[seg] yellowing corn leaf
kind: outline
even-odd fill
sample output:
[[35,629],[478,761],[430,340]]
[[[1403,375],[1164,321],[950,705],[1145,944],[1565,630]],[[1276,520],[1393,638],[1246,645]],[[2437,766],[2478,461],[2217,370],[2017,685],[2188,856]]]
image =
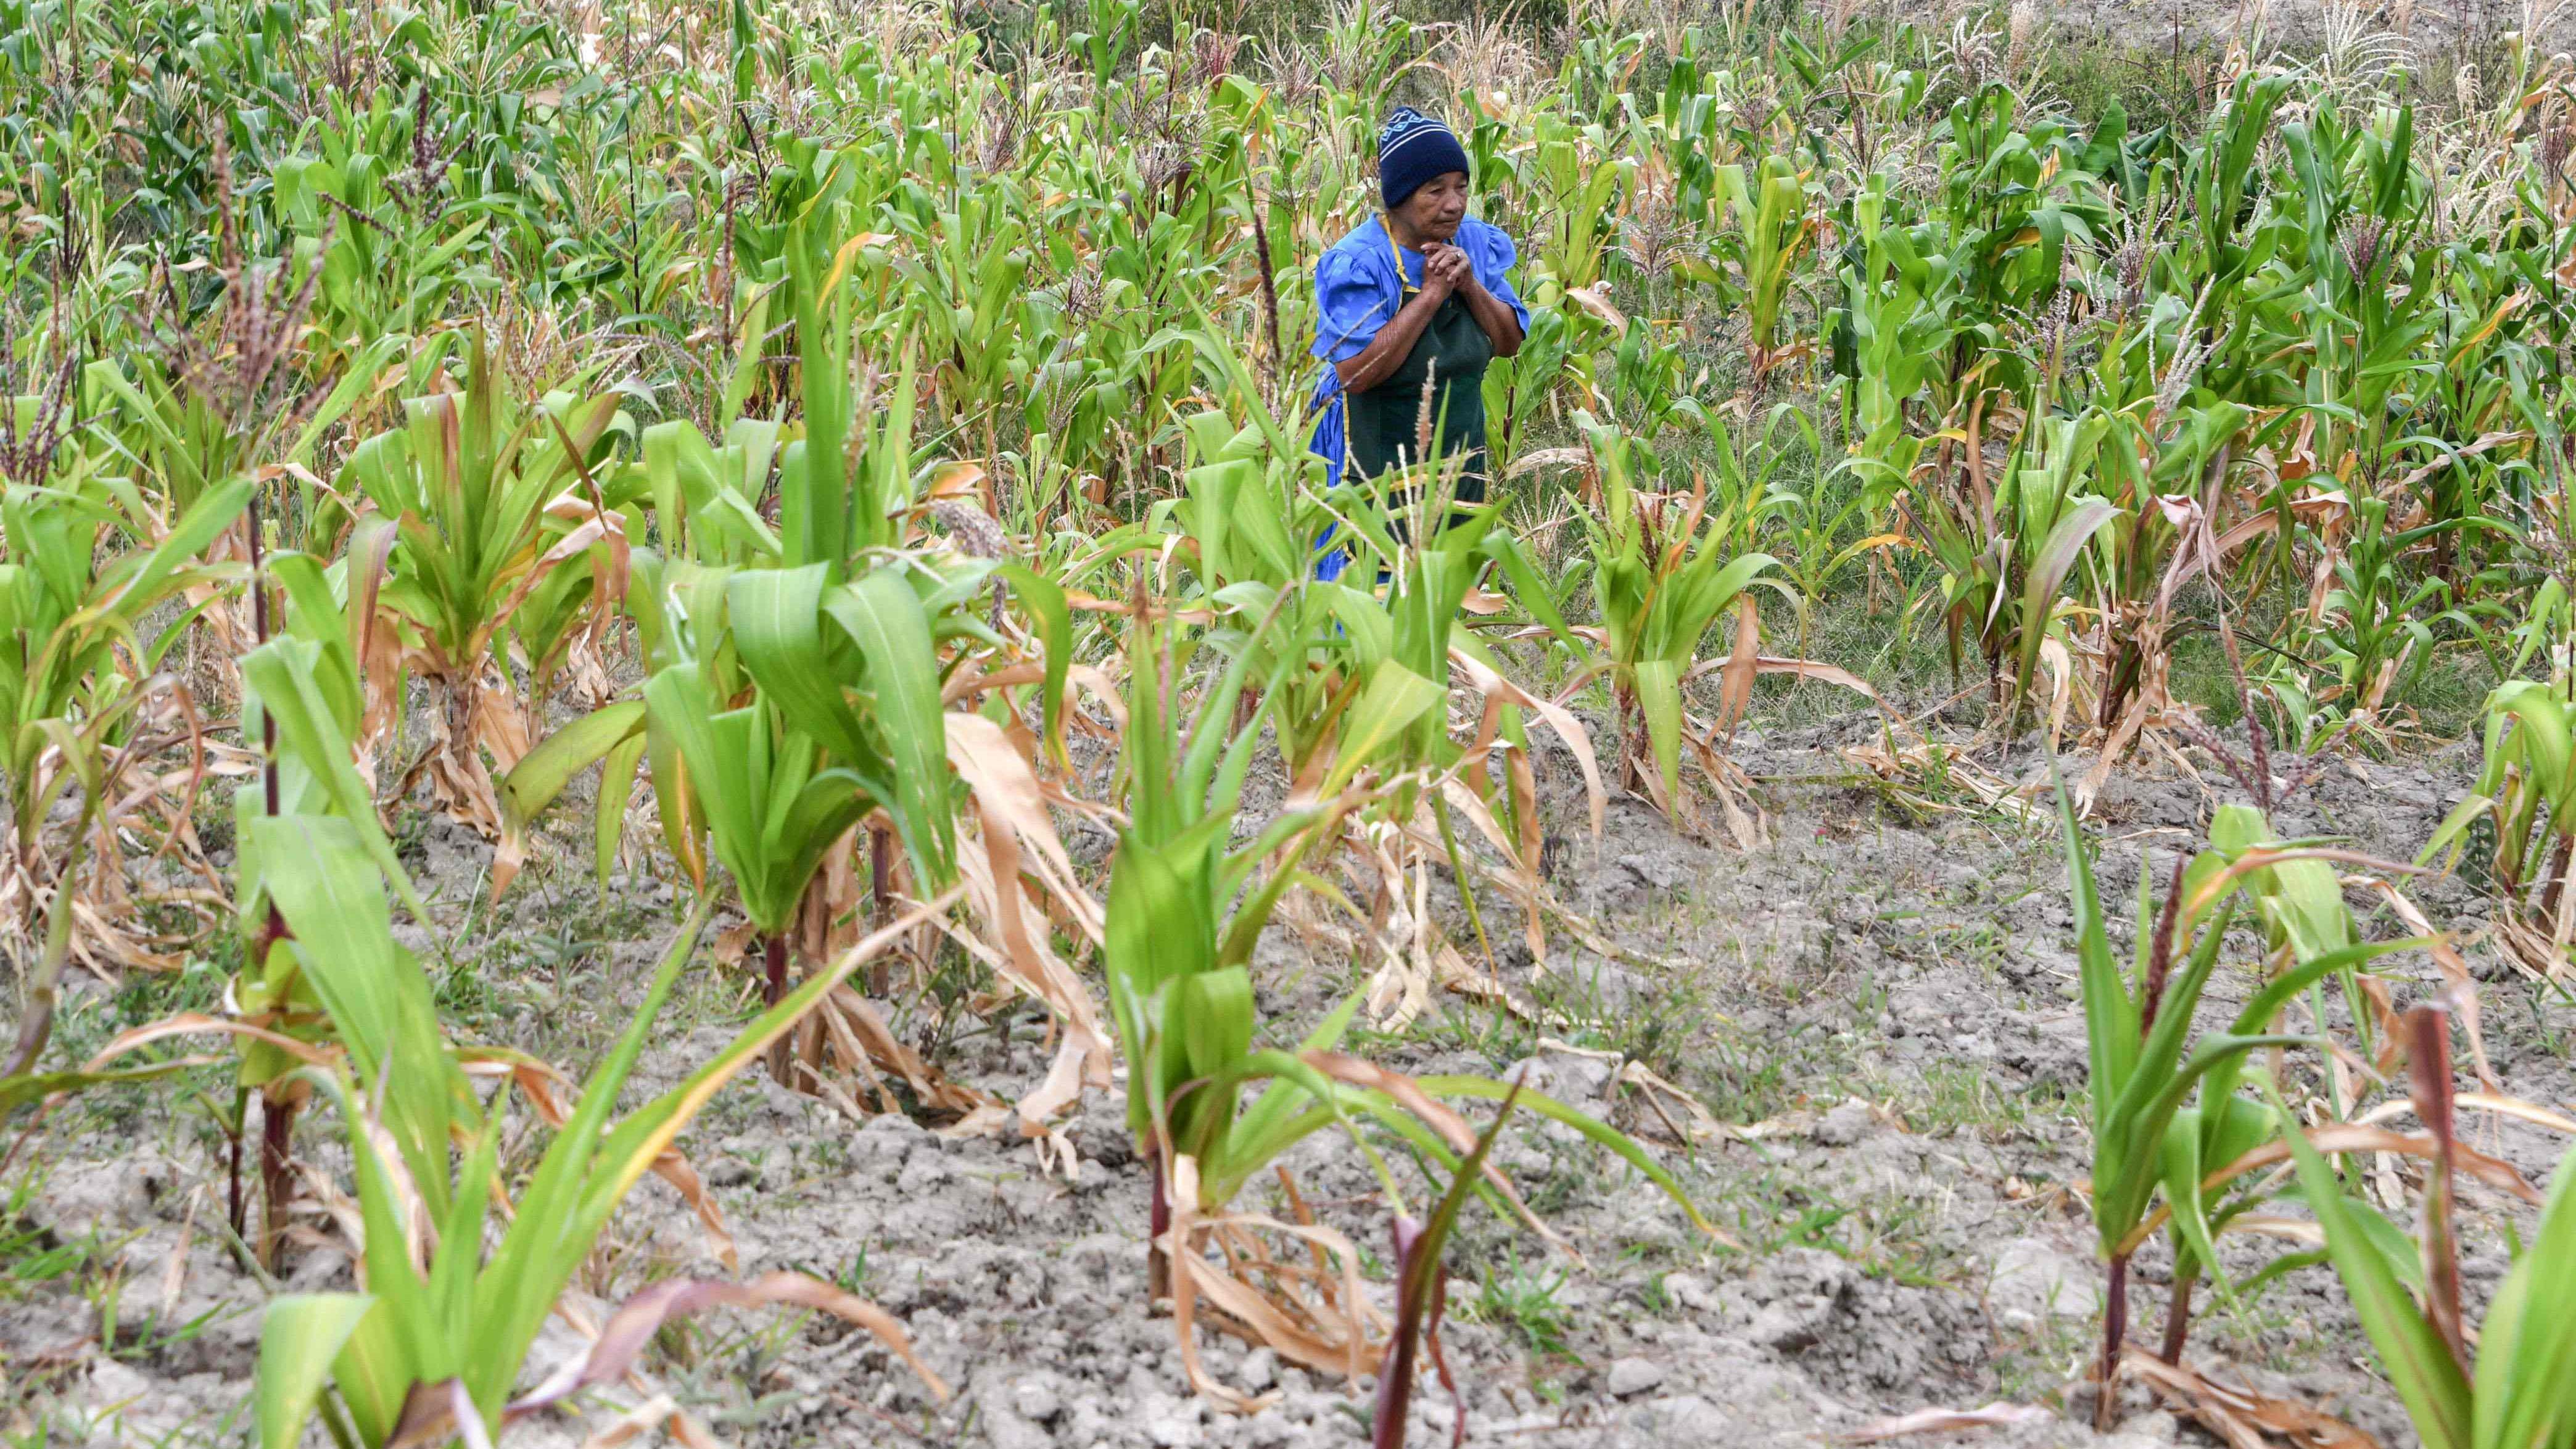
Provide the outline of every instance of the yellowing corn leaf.
[[545,1382],[505,1408],[505,1420],[515,1420],[562,1401],[579,1391],[622,1378],[665,1323],[719,1306],[746,1308],[786,1304],[827,1312],[863,1329],[903,1360],[942,1402],[952,1395],[948,1385],[919,1357],[902,1325],[883,1308],[803,1273],[776,1271],[743,1284],[674,1278],[654,1285],[633,1296],[612,1315],[589,1350],[568,1362]]

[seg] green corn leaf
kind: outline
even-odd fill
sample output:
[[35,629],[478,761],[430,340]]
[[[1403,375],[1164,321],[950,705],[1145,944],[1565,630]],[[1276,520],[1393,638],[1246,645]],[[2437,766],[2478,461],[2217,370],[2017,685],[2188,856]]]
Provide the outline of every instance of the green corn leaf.
[[474,1344],[475,1280],[483,1264],[485,1245],[484,1229],[492,1190],[500,1171],[501,1123],[496,1117],[484,1126],[462,1158],[448,1210],[439,1224],[438,1244],[426,1285],[427,1302],[450,1343]]
[[2446,871],[2456,864],[2457,850],[2465,844],[2470,827],[2495,809],[2497,802],[2490,795],[2473,793],[2465,798],[2445,816],[2413,861],[2419,867],[2429,866],[2447,848],[2454,850],[2453,859],[2442,867]]
[[137,617],[161,597],[163,588],[180,568],[196,557],[239,516],[251,497],[252,483],[244,477],[208,491],[189,507],[156,545],[128,568],[121,563],[115,571],[115,590],[98,606],[83,610],[77,621],[102,608],[115,610],[130,619]]
[[[2118,1244],[2143,1217],[2158,1181],[2163,1137],[2174,1115],[2206,1076],[2244,1054],[2265,1048],[2309,1045],[2312,1038],[2283,1035],[2213,1035],[2200,1041],[2180,1067],[2162,1078],[2139,1072],[2113,1107],[2115,1127],[2097,1130],[2097,1165],[2094,1183],[2096,1228],[2106,1251]],[[2105,1145],[2117,1141],[2116,1152]]]
[[[632,1020],[609,1056],[586,1083],[572,1115],[550,1143],[517,1206],[516,1214],[476,1285],[477,1322],[485,1356],[493,1363],[508,1357],[512,1376],[538,1331],[624,1189],[604,1190],[592,1165],[599,1159],[610,1114],[685,966],[694,954],[713,906],[702,896],[662,957]],[[492,1392],[505,1394],[512,1385],[503,1378]]]
[[[2333,1171],[2275,1096],[2272,1109],[2289,1126],[2284,1132],[2305,1197],[2326,1238],[2327,1250],[2389,1377],[2407,1409],[2425,1449],[2473,1449],[2475,1420],[2471,1386],[2443,1339],[2392,1272],[2377,1247],[2363,1240],[2363,1230]],[[2493,1449],[2516,1449],[2503,1440]],[[2518,1449],[2529,1449],[2535,1441],[2523,1441]]]
[[198,1060],[184,1058],[143,1067],[97,1071],[28,1072],[0,1078],[0,1122],[4,1122],[18,1109],[58,1093],[77,1091],[100,1085],[141,1082],[166,1077],[202,1064]]
[[648,732],[639,728],[606,752],[595,809],[594,844],[596,877],[603,885],[608,881],[623,834],[626,809],[631,803],[639,762],[651,743]]
[[1480,544],[1483,553],[1496,561],[1517,600],[1557,643],[1580,652],[1587,646],[1573,633],[1558,608],[1550,588],[1518,539],[1508,532],[1498,529],[1487,532]]
[[393,940],[382,884],[351,823],[331,817],[259,817],[252,822],[269,898],[286,922],[292,938],[278,948],[291,951],[347,1048],[359,1091],[380,1099],[379,1117],[433,1212],[444,1211],[451,1104],[471,1102],[462,1077],[447,1053],[427,979],[411,956]]
[[[1519,1088],[1517,1104],[1570,1128],[1629,1163],[1680,1207],[1699,1230],[1714,1234],[1717,1228],[1704,1217],[1677,1180],[1628,1135],[1582,1111],[1534,1090]],[[1499,1102],[1515,1090],[1512,1086],[1485,1078],[1459,1075],[1434,1075],[1417,1078],[1418,1084],[1433,1097],[1464,1097]]]
[[1680,746],[1683,718],[1679,667],[1668,657],[1641,658],[1632,668],[1632,683],[1638,705],[1646,723],[1651,751],[1668,799],[1679,797]]
[[2103,912],[2088,853],[2061,778],[2056,783],[2073,910],[2078,932],[2079,979],[2087,1026],[2094,1119],[2098,1125],[2112,1120],[2112,1105],[2133,1073],[2139,1047],[2139,1005],[2122,976],[2110,947]]
[[1061,764],[1065,761],[1063,709],[1073,649],[1071,612],[1064,587],[1020,564],[1006,563],[995,568],[995,576],[1008,583],[1021,604],[1035,620],[1044,654],[1044,680],[1041,701],[1044,730],[1050,754]]
[[431,913],[408,877],[376,817],[372,787],[357,774],[351,743],[331,711],[312,668],[317,646],[280,636],[241,657],[242,673],[268,717],[277,723],[281,745],[292,751],[328,794],[333,808],[355,833],[361,847],[419,922],[431,921]]
[[1380,749],[1429,711],[1442,707],[1447,695],[1441,687],[1390,659],[1377,667],[1358,700],[1343,717],[1341,742],[1318,793],[1327,798],[1339,794]]
[[314,1411],[334,1360],[376,1300],[362,1294],[288,1294],[272,1299],[263,1313],[256,1378],[255,1409],[262,1449],[294,1449]]
[[[865,684],[883,731],[892,798],[879,801],[889,806],[925,889],[943,889],[955,875],[952,777],[947,762],[939,667],[928,620],[917,597],[894,568],[881,568],[826,596],[822,607],[856,646],[865,663]],[[852,766],[866,772],[861,760],[848,760]]]
[[2563,1446],[2576,1440],[2576,1315],[2567,1310],[2576,1300],[2576,1153],[2562,1160],[2538,1226],[2490,1304],[2480,1329],[2473,1422],[2475,1449],[2528,1449],[2532,1446]]
[[[685,791],[675,787],[665,796],[672,806],[680,805],[683,794],[703,811],[705,821],[722,854],[747,850],[759,837],[746,751],[729,742],[709,707],[708,690],[696,663],[670,665],[646,682],[645,693],[652,724],[670,737],[672,749],[690,777]],[[737,719],[729,732],[739,737],[744,719]],[[663,779],[656,777],[657,796],[663,794]]]
[[2518,681],[2498,688],[2489,705],[2491,759],[2498,753],[2493,736],[2505,718],[2512,720],[2514,747],[2528,763],[2530,775],[2541,788],[2554,811],[2566,811],[2576,802],[2576,730],[2571,730],[2569,710],[2556,699],[2549,686],[2533,681]]
[[2020,668],[2015,684],[2015,713],[2035,682],[2047,625],[2066,577],[2093,536],[2120,514],[2119,508],[2104,499],[2090,498],[2080,501],[2056,523],[2029,566],[2021,606]]
[[[582,770],[641,740],[646,705],[637,700],[609,704],[556,731],[529,751],[500,782],[501,801],[512,823],[521,826],[533,821]],[[615,792],[613,775],[602,775],[602,796]],[[628,756],[628,770],[631,775],[634,756]]]
[[754,570],[734,574],[727,583],[727,605],[733,638],[745,668],[793,728],[813,736],[841,760],[864,767],[880,758],[865,725],[843,694],[821,625],[823,600],[833,569],[819,563],[785,570]]
[[[395,1207],[405,1197],[392,1183],[399,1164],[389,1169],[366,1134],[354,1131],[349,1138],[365,1236],[362,1253],[368,1287],[377,1303],[354,1327],[333,1367],[333,1380],[363,1442],[380,1445],[390,1438],[412,1383],[454,1376],[461,1357],[411,1260],[403,1222]],[[343,1091],[343,1112],[364,1113],[364,1097]]]
[[[2165,1131],[2164,1122],[2138,1115],[2176,1080],[2176,1069],[2190,1040],[2199,997],[2217,964],[2224,932],[2215,929],[2204,933],[2185,959],[2170,974],[2155,1020],[2140,1044],[2134,1065],[2108,1116],[2096,1123],[2096,1182],[2132,1180],[2130,1168],[2146,1169]],[[2107,1224],[2123,1235],[2146,1206],[2142,1198],[2133,1204],[2115,1197],[2121,1208]],[[2155,918],[2141,911],[2141,923]],[[2141,924],[2142,936],[2152,928]]]

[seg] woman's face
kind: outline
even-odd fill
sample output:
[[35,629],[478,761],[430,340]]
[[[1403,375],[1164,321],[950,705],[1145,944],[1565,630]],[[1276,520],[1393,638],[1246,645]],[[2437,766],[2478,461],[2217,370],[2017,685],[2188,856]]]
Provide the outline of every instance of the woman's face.
[[1468,201],[1468,177],[1466,172],[1448,172],[1435,177],[1418,188],[1395,209],[1396,216],[1423,241],[1447,243],[1453,239],[1466,212]]

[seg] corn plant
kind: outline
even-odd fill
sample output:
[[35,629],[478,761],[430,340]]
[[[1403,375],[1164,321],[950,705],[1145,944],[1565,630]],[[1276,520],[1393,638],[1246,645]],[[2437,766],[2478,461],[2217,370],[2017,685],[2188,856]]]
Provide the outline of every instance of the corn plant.
[[[1644,494],[1637,479],[1631,441],[1599,423],[1579,414],[1600,472],[1604,503],[1601,518],[1583,518],[1593,560],[1593,590],[1601,610],[1602,659],[1617,692],[1630,743],[1626,758],[1631,779],[1653,782],[1657,799],[1670,814],[1681,811],[1680,759],[1685,727],[1683,684],[1709,628],[1732,611],[1749,586],[1777,562],[1767,553],[1728,557],[1712,531],[1704,529],[1706,498],[1702,490],[1682,504]],[[1635,749],[1637,723],[1642,723],[1647,750]]]
[[2317,703],[2335,702],[2344,714],[2366,720],[2377,716],[2388,700],[2401,696],[2434,660],[2437,626],[2473,623],[2454,603],[2455,589],[2439,576],[2409,581],[2400,567],[2401,556],[2419,544],[2493,521],[2449,519],[2401,530],[2389,529],[2387,501],[2365,497],[2354,504],[2355,527],[2333,559],[2333,586],[2325,595],[2326,622],[2314,632],[2333,684],[2318,694]]
[[322,335],[317,349],[333,362],[352,362],[389,335],[413,337],[447,310],[448,300],[467,279],[469,251],[490,227],[490,215],[447,205],[448,166],[435,131],[430,85],[425,80],[408,103],[388,86],[367,99],[333,96],[309,133],[310,148],[280,159],[274,167],[272,204],[316,279],[314,313]]
[[2483,818],[2491,823],[2493,843],[2487,864],[2494,888],[2508,903],[2501,935],[2527,967],[2554,977],[2566,969],[2566,944],[2576,936],[2576,893],[2567,889],[2571,858],[2576,860],[2576,723],[2563,680],[2516,680],[2498,687],[2486,702],[2483,767],[2472,793],[2446,817],[2418,857],[2420,864],[2463,849],[2471,826]]
[[858,775],[826,761],[822,745],[811,735],[789,728],[776,704],[764,696],[743,707],[724,709],[695,665],[683,663],[656,674],[646,689],[646,706],[656,728],[668,736],[692,794],[680,805],[703,820],[716,859],[725,866],[764,952],[765,1000],[783,1000],[788,986],[789,930],[815,872],[873,805]]
[[640,436],[640,457],[630,466],[640,474],[640,485],[662,530],[663,552],[709,565],[741,567],[782,556],[776,528],[757,511],[780,443],[780,425],[755,419],[736,419],[724,431],[721,444],[714,444],[691,422],[676,419],[646,428]]
[[2251,1204],[2226,1182],[2206,1179],[2277,1134],[2276,1116],[2236,1090],[2248,1052],[2308,1041],[2271,1028],[2282,1007],[2322,978],[2417,941],[2348,946],[2295,959],[2256,993],[2224,1032],[2200,1033],[2195,1018],[2202,994],[2218,964],[2236,893],[2284,864],[2317,864],[2314,858],[2272,847],[2250,847],[2230,858],[2217,850],[2175,864],[2160,904],[2152,898],[2152,871],[2141,871],[2133,964],[2124,972],[2112,952],[2103,908],[2070,803],[2060,794],[2087,1032],[2094,1128],[2092,1213],[2106,1269],[2103,1336],[2097,1370],[2097,1420],[2107,1426],[2128,1323],[2129,1258],[2152,1231],[2149,1210],[2161,1193],[2174,1227],[2178,1262],[2171,1313],[2176,1351],[2192,1285],[2202,1271],[2216,1271],[2214,1234]]
[[291,935],[271,949],[293,952],[325,1000],[348,1050],[345,1066],[300,1069],[339,1105],[347,1130],[365,1231],[361,1293],[287,1295],[271,1302],[263,1326],[255,1405],[263,1449],[292,1447],[318,1409],[337,1438],[373,1448],[458,1435],[487,1441],[506,1425],[578,1389],[622,1378],[659,1323],[675,1312],[719,1302],[799,1301],[840,1312],[882,1337],[945,1394],[884,1313],[791,1275],[680,1297],[667,1285],[630,1303],[590,1352],[537,1392],[512,1400],[530,1345],[619,1204],[708,1100],[870,954],[857,949],[773,1006],[678,1086],[620,1118],[616,1100],[699,939],[709,910],[701,903],[661,957],[634,1017],[543,1154],[496,1235],[489,1230],[502,1154],[502,1114],[481,1109],[440,1043],[425,976],[393,938],[376,871],[338,823],[277,816],[260,821],[263,854],[294,867],[274,872]]
[[1750,365],[1757,381],[1789,359],[1779,343],[1782,316],[1805,249],[1811,242],[1816,228],[1807,213],[1806,184],[1795,163],[1784,155],[1765,155],[1750,178],[1740,164],[1717,167],[1719,194],[1727,207],[1731,225],[1730,244],[1739,273],[1737,282],[1749,329]]
[[[1128,1059],[1151,1067],[1129,1099],[1129,1124],[1145,1151],[1189,1154],[1201,1161],[1201,1186],[1211,1200],[1222,1204],[1280,1147],[1243,1166],[1222,1149],[1236,1142],[1234,1093],[1196,1090],[1175,1103],[1166,1095],[1249,1053],[1252,1021],[1248,963],[1253,944],[1318,836],[1357,802],[1341,799],[1285,813],[1244,846],[1231,846],[1229,831],[1270,702],[1259,703],[1247,728],[1227,728],[1249,669],[1247,654],[1237,654],[1199,704],[1196,727],[1185,725],[1178,693],[1181,654],[1166,659],[1161,632],[1139,625],[1130,647],[1134,661],[1124,767],[1132,807],[1113,868],[1106,945],[1111,1005]],[[1335,1025],[1316,1044],[1329,1046],[1340,1034]],[[1168,1210],[1158,1207],[1156,1232],[1163,1231]],[[1204,1031],[1178,1030],[1186,1022],[1207,1023]],[[1265,861],[1273,863],[1266,881],[1255,878]]]
[[[2325,1250],[2422,1443],[2429,1449],[2562,1449],[2576,1442],[2576,1319],[2559,1307],[2576,1298],[2576,1154],[2562,1161],[2531,1238],[2522,1244],[2473,1335],[2464,1320],[2451,1195],[2454,1153],[2447,1017],[2429,1005],[2408,1013],[2416,1109],[2437,1147],[2430,1169],[2421,1241],[2409,1242],[2367,1206],[2350,1198],[2309,1132],[2294,1127],[2286,1133],[2304,1197],[2325,1237]],[[2391,1239],[2414,1252],[2403,1257],[2391,1252]]]
[[1935,382],[1952,333],[1941,276],[1891,209],[1898,205],[1883,174],[1872,174],[1853,203],[1853,226],[1861,243],[1859,265],[1843,267],[1842,332],[1834,344],[1833,369],[1852,380],[1845,392],[1849,430],[1857,436],[1857,446],[1847,464],[1880,509],[1910,480],[1925,441],[1907,426],[1905,404]]
[[[1262,1046],[1248,963],[1254,943],[1307,858],[1364,799],[1360,792],[1343,792],[1284,812],[1241,846],[1229,834],[1268,703],[1257,705],[1247,726],[1229,728],[1248,668],[1242,655],[1230,660],[1185,724],[1178,686],[1188,656],[1147,623],[1134,634],[1125,775],[1133,808],[1113,861],[1104,953],[1111,1005],[1125,1055],[1132,1064],[1129,1123],[1152,1166],[1152,1291],[1173,1297],[1185,1359],[1204,1388],[1189,1327],[1203,1291],[1227,1321],[1242,1292],[1266,1293],[1206,1257],[1211,1245],[1224,1244],[1230,1262],[1256,1264],[1278,1313],[1247,1329],[1297,1361],[1356,1374],[1378,1332],[1364,1307],[1297,1291],[1303,1270],[1270,1256],[1228,1212],[1234,1196],[1304,1137],[1338,1124],[1372,1165],[1400,1218],[1408,1216],[1401,1182],[1354,1122],[1365,1117],[1451,1171],[1476,1152],[1475,1135],[1440,1096],[1510,1096],[1501,1084],[1447,1077],[1418,1083],[1338,1051],[1360,999],[1345,1000],[1293,1050]],[[1613,1149],[1689,1208],[1670,1176],[1620,1133],[1534,1092],[1515,1099]],[[1266,1083],[1248,1105],[1242,1094]]]
[[[260,775],[240,785],[234,799],[236,901],[246,945],[244,969],[232,981],[227,1000],[233,1020],[260,1030],[239,1037],[229,1203],[236,1233],[244,1229],[239,1150],[253,1096],[262,1104],[259,1163],[264,1226],[252,1244],[262,1264],[272,1263],[283,1236],[286,1201],[292,1191],[291,1136],[311,1089],[296,1072],[306,1054],[294,1044],[330,1040],[340,1033],[338,1009],[352,998],[316,989],[303,952],[275,949],[293,933],[284,901],[308,902],[297,914],[312,912],[309,839],[267,823],[284,817],[328,822],[390,885],[418,922],[432,919],[377,818],[365,740],[369,695],[360,659],[369,652],[368,609],[344,610],[322,566],[308,556],[290,552],[263,558],[257,589],[282,584],[285,630],[241,657],[245,736],[263,741],[266,755]],[[295,849],[272,861],[265,846],[281,840]],[[384,520],[372,519],[360,530],[380,532]]]
[[[861,821],[880,811],[922,889],[941,890],[955,879],[957,784],[949,769],[937,629],[963,635],[984,626],[958,623],[998,570],[973,563],[954,577],[907,557],[836,584],[827,565],[733,571],[669,567],[652,558],[643,572],[654,593],[647,653],[657,664],[638,701],[616,703],[570,726],[530,753],[503,785],[516,832],[592,762],[604,761],[596,840],[602,872],[616,844],[636,762],[649,761],[667,840],[685,862],[701,862],[704,847],[724,866],[761,949],[766,1001],[786,995],[794,944],[818,873]],[[1065,622],[1061,601],[1025,571],[1002,566],[1045,622],[1054,692],[1061,692]],[[1052,736],[1057,710],[1044,711]],[[691,873],[705,887],[702,862]]]
[[1583,127],[1551,111],[1533,117],[1531,151],[1520,169],[1534,201],[1533,213],[1551,219],[1547,232],[1530,248],[1540,267],[1566,294],[1595,285],[1601,277],[1613,238],[1609,220],[1616,213],[1615,201],[1627,176],[1628,164],[1608,153],[1608,135],[1596,127]]
[[1919,489],[1905,501],[1942,573],[1938,603],[1949,637],[1954,674],[1964,638],[1974,637],[1987,660],[1998,701],[2010,710],[2015,723],[2037,680],[2048,639],[2063,636],[2067,584],[2095,537],[2121,514],[2116,504],[2085,490],[2111,419],[2096,411],[2079,418],[2051,417],[2023,432],[2008,458],[1999,488],[1975,479],[1966,496],[1935,488]]
[[439,800],[489,835],[499,836],[503,822],[487,755],[505,771],[527,750],[527,721],[496,684],[509,629],[522,605],[559,570],[586,566],[613,582],[624,540],[622,519],[604,509],[590,471],[619,416],[616,396],[552,395],[529,409],[504,396],[496,362],[479,339],[473,348],[464,393],[440,392],[408,401],[405,426],[361,441],[345,466],[342,490],[395,521],[397,532],[376,600],[405,639],[404,659],[428,677],[441,697],[437,737],[423,761]]
[[[272,465],[282,472],[307,469],[325,434],[349,415],[385,368],[401,338],[384,338],[351,360],[340,380],[307,409],[262,407],[263,397],[236,402],[191,381],[184,364],[176,371],[150,365],[132,371],[112,359],[93,362],[84,370],[84,382],[99,402],[91,428],[113,454],[150,482],[167,506],[183,510],[214,486]],[[309,487],[302,490],[305,515],[309,517],[317,500]]]
[[[0,538],[6,538],[6,560],[0,566],[0,772],[6,790],[11,860],[0,898],[10,903],[10,927],[35,937],[38,893],[72,889],[69,861],[58,868],[45,857],[44,826],[57,803],[78,792],[77,839],[93,829],[125,829],[139,821],[111,818],[138,762],[191,738],[164,658],[186,635],[194,610],[167,621],[156,617],[171,601],[213,585],[219,574],[197,558],[241,514],[252,486],[240,479],[208,491],[178,517],[163,522],[135,492],[92,477],[67,479],[59,486],[11,485],[0,496]],[[99,863],[102,882],[121,883],[122,852],[104,849]],[[91,930],[75,937],[70,948],[83,959],[95,959],[99,943]],[[117,957],[151,960],[139,942],[118,942]],[[121,535],[136,544],[116,553],[101,547]]]

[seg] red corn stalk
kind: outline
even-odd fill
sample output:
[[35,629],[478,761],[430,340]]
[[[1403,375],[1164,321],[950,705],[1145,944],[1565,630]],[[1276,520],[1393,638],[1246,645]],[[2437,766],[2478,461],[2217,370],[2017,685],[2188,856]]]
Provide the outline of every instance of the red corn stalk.
[[2095,1423],[2096,1432],[2107,1432],[2112,1425],[2116,1406],[2116,1374],[2123,1348],[2127,1325],[2127,1277],[2129,1258],[2122,1256],[2110,1259],[2106,1284],[2102,1356],[2098,1366]]
[[[784,930],[766,935],[763,939],[764,966],[763,1007],[775,1007],[787,994],[788,943]],[[782,1085],[793,1085],[790,1063],[790,1038],[783,1035],[770,1046],[768,1063],[772,1078]]]
[[[262,1194],[262,1225],[255,1256],[263,1269],[275,1268],[294,1188],[292,1165],[292,1129],[301,1104],[272,1083],[262,1089],[262,1132],[257,1166]],[[264,579],[264,545],[259,491],[255,486],[247,502],[246,519],[255,638],[261,646],[271,637],[270,603]],[[280,778],[277,754],[277,729],[273,712],[262,708],[263,814],[273,817],[280,813]],[[255,969],[263,967],[274,948],[292,934],[273,899],[250,952]],[[228,1159],[228,1202],[237,1233],[242,1220],[240,1126],[237,1122]]]
[[[2096,1429],[2108,1432],[2116,1404],[2116,1375],[2124,1352],[2128,1318],[2127,1290],[2128,1256],[2122,1253],[2110,1259],[2105,1290],[2103,1335],[2097,1371]],[[2187,857],[2177,853],[2166,897],[2151,937],[2147,972],[2141,988],[2140,1035],[2142,1041],[2152,1030],[2173,957]],[[2167,1347],[2178,1354],[2182,1334],[2187,1331],[2188,1280],[2177,1279],[2167,1322]]]
[[1174,1272],[1164,1244],[1172,1224],[1172,1211],[1160,1148],[1148,1150],[1146,1162],[1150,1193],[1148,1262],[1148,1304],[1172,1297]]
[[1372,1449],[1403,1449],[1408,1412],[1418,1368],[1417,1340],[1429,1352],[1440,1381],[1457,1405],[1452,1445],[1464,1444],[1467,1410],[1439,1345],[1438,1329],[1445,1310],[1446,1276],[1442,1269],[1443,1249],[1467,1198],[1471,1195],[1516,1100],[1520,1084],[1516,1079],[1493,1119],[1453,1175],[1451,1186],[1425,1221],[1399,1215],[1392,1225],[1398,1276],[1398,1305],[1395,1328],[1379,1371],[1372,1425]]
[[2427,1317],[2465,1373],[2472,1371],[2463,1331],[2460,1283],[2453,1219],[2454,1204],[2455,1116],[2447,1008],[2437,1003],[2413,1006],[2405,1015],[2410,1063],[2410,1095],[2415,1112],[2435,1144],[2435,1154],[2428,1168],[2419,1239],[2423,1258]]

